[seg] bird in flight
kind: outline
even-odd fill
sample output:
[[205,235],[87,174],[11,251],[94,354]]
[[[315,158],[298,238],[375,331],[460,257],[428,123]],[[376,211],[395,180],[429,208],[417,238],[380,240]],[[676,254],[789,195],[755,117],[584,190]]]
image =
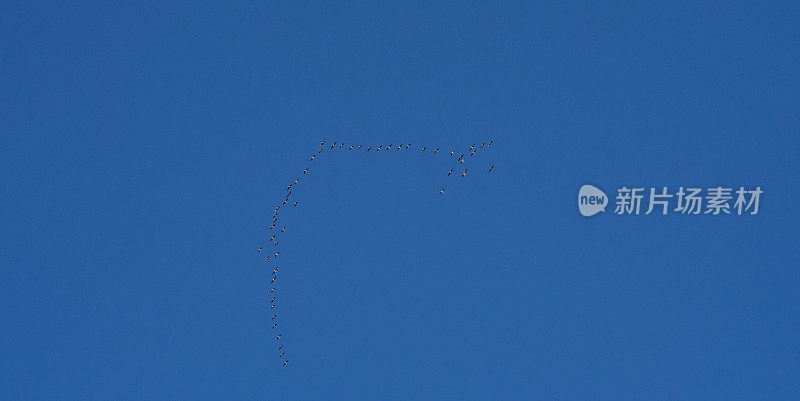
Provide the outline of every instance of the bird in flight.
[[274,303],[274,302],[276,299],[276,297],[273,297],[270,302],[270,303]]
[[451,156],[453,156],[455,152],[455,150],[451,150],[450,155]]
[[[275,253],[275,257],[277,257],[279,253],[279,251]],[[465,171],[466,173],[466,170]]]
[[299,182],[299,178],[297,178],[296,180],[295,178],[294,184],[298,183]]
[[360,150],[362,147],[362,145],[359,145],[357,149],[358,150]]
[[406,149],[409,149],[411,145],[412,144],[408,144],[406,147]]
[[316,155],[313,155],[310,160],[313,161]]
[[351,145],[351,147],[347,150],[352,150],[353,149],[355,145]]
[[287,360],[289,359],[285,360],[283,364],[284,366],[288,364],[289,360]]
[[344,143],[340,144],[339,148],[341,149],[344,145]]
[[277,327],[277,323],[273,324],[272,328],[275,329]]
[[387,146],[386,150],[391,150],[391,149],[393,146],[393,144],[391,144]]
[[296,207],[298,204],[298,202],[296,201],[293,206],[294,207]]
[[473,150],[471,153],[471,155],[475,155],[476,151],[477,150]]
[[271,281],[270,280],[270,284],[274,283],[277,277],[273,277]]
[[281,231],[282,234],[286,229],[286,226],[284,226]]
[[491,146],[493,142],[494,141],[489,141],[488,145],[486,146]]
[[303,172],[303,174],[307,173],[308,169],[307,167]]
[[456,160],[461,161],[463,159],[464,155],[463,153],[461,156],[460,154],[460,157]]
[[463,177],[466,175],[467,171],[467,170],[466,168],[462,174],[462,178]]
[[440,194],[443,194],[445,189],[444,190],[444,186],[440,192]]
[[279,241],[274,241],[276,242],[272,245],[277,246],[279,243]]
[[493,170],[494,166],[493,164],[488,171],[489,172],[491,172]]
[[451,169],[448,174],[449,177],[452,173],[453,173],[454,169]]
[[401,144],[399,145],[398,146],[397,150],[401,150],[403,145]]
[[272,242],[274,240],[275,236],[276,235],[272,235],[272,236],[269,241],[270,242]]
[[475,144],[474,144],[470,147],[469,151],[472,151],[475,146]]
[[[273,274],[274,276],[277,272],[277,266],[273,271]],[[274,301],[274,298],[273,299]]]
[[485,144],[486,143],[482,143],[480,146],[480,148],[483,148]]
[[367,150],[370,151],[371,151],[371,148],[373,147],[369,146]]
[[381,145],[375,150],[380,151],[382,146],[382,145]]
[[262,248],[264,247],[259,247],[258,249],[258,253],[261,253],[262,252]]
[[274,314],[272,318],[273,321],[277,316],[277,314]]
[[336,145],[336,143],[333,143],[335,144],[331,145],[330,149],[333,149]]
[[278,334],[277,338],[275,339],[278,340],[279,340],[282,335],[283,334]]
[[439,150],[438,146],[434,151],[435,154],[437,154]]
[[283,344],[281,344],[278,348],[279,350],[283,348]]
[[268,262],[269,257],[268,255],[265,259],[265,262]]
[[325,143],[325,141],[323,140],[320,145],[321,146],[323,146]]
[[270,309],[271,311],[274,307],[274,304],[270,305]]
[[421,153],[425,151],[426,149],[427,148],[423,146],[421,150]]
[[284,352],[280,354],[280,357],[283,357],[285,353],[286,352]]

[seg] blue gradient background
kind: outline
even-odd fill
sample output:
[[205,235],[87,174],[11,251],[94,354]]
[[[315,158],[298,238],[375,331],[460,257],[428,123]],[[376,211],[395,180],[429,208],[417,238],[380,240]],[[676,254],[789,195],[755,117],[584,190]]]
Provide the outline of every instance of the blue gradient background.
[[[87,399],[446,400],[787,400],[800,398],[800,286],[798,240],[800,7],[794,2],[661,2],[656,5],[627,2],[442,3],[294,2],[82,4],[5,2],[0,39],[3,49],[0,120],[0,237],[2,329],[0,353],[3,400]],[[406,143],[461,147],[489,139],[496,141],[463,179],[447,178],[448,159],[415,152],[323,153],[294,192],[301,205],[282,216],[288,229],[281,243],[280,315],[290,365],[280,366],[265,304],[269,272],[257,252],[272,210],[289,181],[298,176],[322,139],[367,145]],[[618,186],[761,186],[764,191],[758,216],[579,216],[576,203],[577,189],[589,182],[612,194]]]

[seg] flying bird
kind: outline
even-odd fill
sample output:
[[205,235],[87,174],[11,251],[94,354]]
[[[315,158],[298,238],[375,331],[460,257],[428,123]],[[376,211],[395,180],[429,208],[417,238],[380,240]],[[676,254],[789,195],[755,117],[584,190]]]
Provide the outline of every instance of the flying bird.
[[274,241],[276,242],[272,245],[277,246],[279,243],[279,241]]
[[265,262],[268,262],[269,257],[268,255],[265,259]]
[[299,182],[299,178],[298,178],[297,179],[296,178],[294,182],[295,184]]
[[406,149],[409,149],[411,145],[412,144],[408,144],[406,147]]
[[437,154],[439,149],[438,146],[434,151],[435,154]]
[[288,361],[289,362],[288,358],[287,360],[285,360],[283,364],[284,366],[287,365]]
[[[279,253],[279,251],[275,253],[275,257],[277,257]],[[466,169],[465,172],[466,174]]]
[[456,150],[451,150],[450,155],[450,156],[454,155],[455,151]]
[[277,272],[277,266],[273,271],[273,275],[275,275]]
[[425,151],[426,149],[426,147],[422,147],[421,152],[421,153]]
[[286,230],[286,226],[284,226],[281,231],[281,233],[285,231]]
[[357,149],[358,150],[360,150],[362,147],[362,145],[359,145]]
[[457,160],[460,161],[463,159],[464,155],[463,153]]
[[387,146],[386,150],[391,150],[391,149],[393,146],[393,144],[391,144]]
[[281,344],[278,348],[279,350],[283,348],[283,344]]
[[262,248],[264,247],[259,247],[258,249],[258,253],[261,253],[262,252]]
[[476,150],[473,150],[471,153],[471,155],[475,155],[476,154]]
[[304,175],[308,170],[308,168],[306,168],[303,172]]
[[274,314],[272,318],[273,321],[277,316],[277,314]]
[[401,150],[403,145],[401,144],[399,145],[398,146],[397,150]]
[[494,141],[489,141],[488,145],[486,146],[491,146],[493,142]]
[[269,241],[272,242],[274,240],[275,236],[274,234],[270,239]]
[[469,151],[472,151],[475,146],[475,144],[474,144],[470,147]]
[[440,192],[440,194],[443,194],[444,192],[444,186]]
[[270,284],[274,283],[277,277],[273,277],[271,281],[270,280]]
[[277,340],[279,340],[282,335],[283,334],[279,334],[276,339]]
[[274,304],[270,305],[270,309],[271,311],[274,307]]
[[353,149],[355,145],[351,145],[351,147],[347,150],[352,150]]
[[340,144],[339,148],[341,148],[345,145],[344,144],[345,143]]
[[480,146],[480,148],[483,148],[485,144],[486,143],[482,143]]
[[296,201],[293,206],[294,207],[296,207],[298,204],[298,202]]
[[277,323],[273,324],[272,328],[275,329],[277,327]]
[[336,143],[333,143],[335,144],[331,145],[330,149],[333,149],[336,145]]
[[316,155],[313,155],[310,160],[313,161]]
[[274,303],[274,302],[276,298],[277,297],[273,297],[270,302],[270,303]]
[[325,141],[323,140],[320,145],[321,146],[323,146],[325,143]]
[[491,172],[493,170],[494,166],[493,164],[488,171],[489,172]]
[[377,151],[381,150],[382,145],[381,145],[376,149]]
[[373,147],[369,146],[367,150],[370,151],[371,151],[371,148]]
[[322,151],[321,147],[320,149],[319,149],[317,154],[320,154]]
[[462,174],[462,178],[463,177],[466,175],[467,171],[467,170],[466,168]]
[[448,174],[449,177],[452,173],[453,173],[454,169],[451,169]]
[[283,357],[285,353],[284,351],[283,353],[281,353],[279,357]]

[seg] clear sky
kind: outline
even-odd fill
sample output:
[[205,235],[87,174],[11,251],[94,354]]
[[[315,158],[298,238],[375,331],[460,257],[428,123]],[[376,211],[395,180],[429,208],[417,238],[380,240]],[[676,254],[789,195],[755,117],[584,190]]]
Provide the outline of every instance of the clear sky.
[[[800,7],[797,2],[617,2],[421,3],[339,2],[145,3],[4,3],[1,24],[0,211],[1,398],[7,400],[69,399],[460,400],[800,400],[800,269],[797,194],[800,141]],[[613,208],[587,219],[577,212],[577,191],[589,182],[613,197],[619,187],[762,187],[760,210],[756,216],[613,215]],[[292,196],[301,203],[280,216],[287,229],[280,241],[279,319],[289,365],[281,365],[266,303],[271,270],[256,251],[264,242],[272,211],[291,179],[302,177]],[[427,152],[325,152],[309,163],[321,140],[372,146],[403,143],[458,149],[493,139],[492,149],[477,154],[466,177],[446,177],[453,159]]]

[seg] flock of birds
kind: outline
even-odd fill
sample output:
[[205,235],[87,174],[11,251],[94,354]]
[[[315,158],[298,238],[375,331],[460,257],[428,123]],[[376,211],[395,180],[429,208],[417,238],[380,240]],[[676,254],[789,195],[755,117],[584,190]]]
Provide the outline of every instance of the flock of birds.
[[[280,237],[286,232],[287,226],[280,227],[278,223],[281,209],[290,205],[294,208],[300,203],[292,197],[292,190],[300,181],[300,176],[287,185],[284,197],[275,208],[270,225],[266,233],[267,243],[258,248],[258,253],[266,256],[264,261],[272,267],[272,275],[268,285],[269,289],[268,296],[269,301],[267,306],[271,316],[272,329],[275,333],[276,344],[278,353],[283,366],[287,365],[289,360],[286,356],[285,345],[282,339],[283,335],[280,330],[278,322],[278,314],[276,308],[278,298],[276,292],[279,269],[276,262],[280,252],[278,247]],[[455,158],[456,167],[450,169],[447,174],[448,178],[455,173],[465,177],[468,172],[468,168],[461,169],[465,162],[474,156],[480,151],[487,149],[492,146],[493,140],[478,144],[472,144],[466,151]],[[329,150],[365,151],[372,152],[395,150],[412,150],[412,144],[401,144],[397,145],[391,144],[387,146],[380,145],[376,147],[353,144],[347,145],[343,143],[334,142],[330,145]],[[439,156],[441,148],[421,146],[420,153],[428,152]],[[319,150],[310,157],[310,163],[327,148],[326,141],[321,141]],[[449,157],[454,159],[457,149],[448,149],[441,153],[449,152]],[[309,172],[310,167],[306,167],[302,172],[303,176]],[[490,165],[486,173],[491,173],[495,165]],[[441,188],[440,195],[445,195],[445,186]]]

